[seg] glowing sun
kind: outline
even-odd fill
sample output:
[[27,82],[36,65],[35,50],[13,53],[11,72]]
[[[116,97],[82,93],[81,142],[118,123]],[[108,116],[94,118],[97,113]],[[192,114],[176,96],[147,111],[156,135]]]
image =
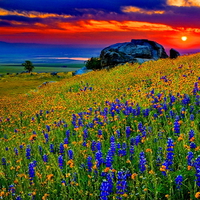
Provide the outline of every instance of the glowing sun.
[[181,37],[182,41],[186,41],[187,40],[187,36],[183,36]]

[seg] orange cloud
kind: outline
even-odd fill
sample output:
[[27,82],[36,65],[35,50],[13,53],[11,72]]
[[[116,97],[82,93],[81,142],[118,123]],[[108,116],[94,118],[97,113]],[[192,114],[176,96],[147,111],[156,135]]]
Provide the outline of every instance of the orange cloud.
[[80,21],[75,24],[76,23],[62,22],[57,25],[64,30],[72,32],[110,32],[115,31],[124,32],[136,30],[137,31],[170,31],[175,30],[171,27],[163,24],[149,23],[149,22],[129,21],[125,21],[121,22],[113,20],[108,21],[98,20],[100,21],[94,20],[88,20],[84,21]]
[[122,8],[122,12],[127,13],[138,13],[151,15],[154,14],[163,14],[166,12],[162,10],[153,10],[151,11],[136,7],[132,6],[125,6],[123,7]]
[[167,4],[171,6],[185,7],[189,7],[194,6],[200,7],[200,0],[167,0]]
[[10,15],[21,16],[31,18],[42,18],[57,17],[67,18],[71,18],[74,16],[68,15],[60,15],[51,13],[47,13],[32,11],[16,11],[18,10],[11,11],[0,8],[0,16],[6,16]]

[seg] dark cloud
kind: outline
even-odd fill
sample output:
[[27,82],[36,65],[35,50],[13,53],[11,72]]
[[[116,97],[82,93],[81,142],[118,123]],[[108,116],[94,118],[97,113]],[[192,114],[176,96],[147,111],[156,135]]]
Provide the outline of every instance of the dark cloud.
[[32,23],[41,22],[41,19],[37,18],[31,18],[20,16],[9,15],[5,16],[0,16],[0,19],[10,21],[14,21],[23,22]]
[[164,5],[166,0],[122,0],[114,1],[103,0],[99,1],[89,0],[52,0],[19,0],[15,1],[11,0],[1,0],[0,3],[0,7],[5,9],[12,10],[24,10],[29,11],[48,12],[60,14],[65,13],[63,14],[68,14],[79,15],[82,13],[76,9],[90,8],[107,11],[108,12],[112,12],[121,13],[121,7],[124,6],[136,6],[147,9],[152,9],[163,8]]
[[13,26],[8,22],[4,21],[0,21],[0,27],[6,27]]

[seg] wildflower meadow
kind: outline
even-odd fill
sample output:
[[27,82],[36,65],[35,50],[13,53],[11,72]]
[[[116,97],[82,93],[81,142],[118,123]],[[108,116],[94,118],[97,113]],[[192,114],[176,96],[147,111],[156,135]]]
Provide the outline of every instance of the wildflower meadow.
[[200,199],[200,54],[194,54],[180,57],[176,59],[164,59],[138,64],[127,64],[108,70],[95,71],[79,76],[69,77],[21,95],[12,97],[0,96],[0,199],[13,199],[17,200],[40,199],[45,200],[49,199],[84,200],[137,199],[141,200],[172,199]]

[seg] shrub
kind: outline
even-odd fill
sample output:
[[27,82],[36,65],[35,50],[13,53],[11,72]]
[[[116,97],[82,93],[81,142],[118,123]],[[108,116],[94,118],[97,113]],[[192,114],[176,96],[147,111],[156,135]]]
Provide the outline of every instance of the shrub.
[[97,70],[102,68],[101,63],[101,61],[99,57],[90,57],[92,58],[88,59],[89,60],[85,62],[85,65],[87,69]]

